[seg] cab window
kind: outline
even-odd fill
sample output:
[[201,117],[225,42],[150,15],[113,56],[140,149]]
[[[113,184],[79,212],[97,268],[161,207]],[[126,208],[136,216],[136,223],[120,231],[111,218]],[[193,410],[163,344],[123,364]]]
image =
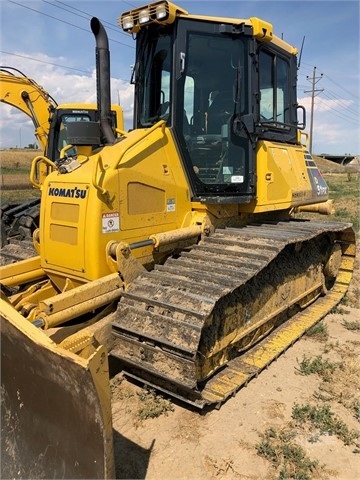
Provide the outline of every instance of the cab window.
[[[91,120],[89,116],[84,114],[80,115],[68,114],[70,115],[62,115],[60,124],[58,140],[57,147],[59,154],[64,147],[68,145],[67,124],[71,122],[83,122]],[[76,146],[74,148],[68,151],[67,155],[76,155]]]
[[170,36],[166,36],[152,37],[150,41],[146,35],[140,48],[142,51],[139,56],[136,68],[136,79],[137,97],[139,102],[138,107],[138,127],[147,127],[152,125],[161,120],[168,120],[170,115],[171,60],[171,56],[172,45]]
[[290,68],[288,62],[279,56],[269,52],[261,51],[259,57],[259,76],[260,98],[260,121],[263,123],[282,124],[286,124],[290,122],[290,101],[289,88]]

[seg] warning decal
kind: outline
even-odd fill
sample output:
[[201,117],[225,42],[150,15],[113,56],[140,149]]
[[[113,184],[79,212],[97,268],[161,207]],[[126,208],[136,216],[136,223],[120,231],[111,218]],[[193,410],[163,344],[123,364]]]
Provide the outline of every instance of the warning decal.
[[109,233],[116,232],[120,231],[120,223],[119,214],[118,212],[115,212],[111,213],[106,213],[102,214],[102,233]]
[[174,212],[176,208],[175,199],[176,198],[170,198],[168,199],[167,200],[167,212]]

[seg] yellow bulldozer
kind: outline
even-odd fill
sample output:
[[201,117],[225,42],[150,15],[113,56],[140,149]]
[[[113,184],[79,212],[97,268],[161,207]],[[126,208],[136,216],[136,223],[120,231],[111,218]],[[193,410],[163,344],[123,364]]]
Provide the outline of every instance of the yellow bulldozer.
[[[136,39],[136,57],[131,80],[135,87],[134,126],[129,132],[112,128],[110,108],[110,58],[106,30],[96,17],[90,23],[95,38],[99,121],[69,123],[66,168],[43,157],[34,162],[32,174],[41,189],[40,228],[32,235],[37,256],[1,268],[2,388],[2,475],[14,478],[113,478],[114,470],[108,359],[128,376],[196,407],[219,406],[265,367],[340,301],[350,282],[355,255],[354,234],[351,224],[302,220],[296,215],[298,211],[329,212],[328,188],[306,145],[304,108],[297,104],[297,50],[275,35],[271,24],[261,19],[217,18],[194,15],[167,1],[162,0],[123,13],[118,20],[121,28]],[[50,164],[52,171],[42,176],[40,172]]]

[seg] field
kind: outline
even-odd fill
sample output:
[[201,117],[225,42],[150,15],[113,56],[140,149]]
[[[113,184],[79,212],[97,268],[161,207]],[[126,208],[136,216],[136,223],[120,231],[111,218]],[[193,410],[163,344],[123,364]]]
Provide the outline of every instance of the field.
[[1,202],[29,200],[40,196],[40,192],[36,189],[32,188],[29,178],[31,163],[32,159],[43,153],[38,150],[22,150],[14,149],[12,150],[0,151],[0,170]]
[[[283,354],[255,379],[217,410],[201,414],[128,382],[121,374],[112,379],[113,422],[115,442],[116,478],[180,480],[236,479],[247,480],[317,480],[354,480],[360,476],[360,305],[359,254],[354,277],[348,293],[341,303],[305,336]],[[359,233],[359,166],[341,167],[321,159],[316,159],[330,188],[330,192],[337,213],[321,219],[351,222]],[[31,159],[37,152],[12,152],[1,152],[2,201],[31,198],[37,191],[30,188],[19,191],[16,185],[25,185]]]

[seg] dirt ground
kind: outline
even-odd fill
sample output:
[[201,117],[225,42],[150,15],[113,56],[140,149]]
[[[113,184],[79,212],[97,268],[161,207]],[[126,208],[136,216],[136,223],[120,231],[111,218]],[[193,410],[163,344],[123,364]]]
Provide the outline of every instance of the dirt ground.
[[[167,404],[170,409],[156,418],[140,419],[141,409],[144,405],[144,391],[121,377],[115,377],[113,384],[113,416],[115,439],[116,477],[126,479],[168,480],[242,479],[256,480],[287,479],[322,479],[355,480],[360,478],[360,438],[356,438],[356,432],[360,432],[360,359],[359,300],[360,284],[358,259],[356,271],[346,300],[322,321],[327,338],[305,336],[219,409],[202,414],[181,405]],[[289,460],[283,461],[283,453],[276,449],[272,451],[264,440],[266,432],[291,433],[287,438],[288,446],[295,443],[313,463],[313,467],[295,468]],[[297,421],[293,419],[294,405],[331,408],[330,418],[338,420],[338,430],[327,433],[307,421]],[[326,376],[316,373],[305,375],[301,368],[304,361],[316,358],[339,367]],[[258,454],[260,442],[273,455],[266,458]],[[354,433],[351,441],[345,442],[340,430]],[[292,451],[292,457],[301,455]],[[348,329],[351,324],[357,328]]]

